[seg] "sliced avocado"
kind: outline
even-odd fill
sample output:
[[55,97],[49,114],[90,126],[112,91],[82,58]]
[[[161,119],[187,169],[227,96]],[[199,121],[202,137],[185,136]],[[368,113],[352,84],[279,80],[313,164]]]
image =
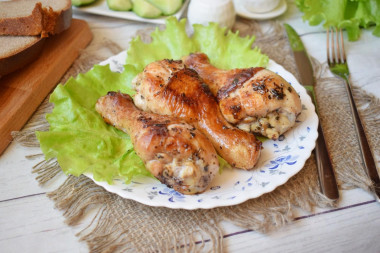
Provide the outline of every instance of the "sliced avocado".
[[142,17],[145,18],[156,18],[162,15],[162,11],[159,9],[155,7],[155,6],[144,0],[132,0],[133,4],[133,10],[137,15]]
[[107,4],[109,9],[117,11],[128,11],[132,9],[132,4],[131,0],[107,0]]
[[72,5],[75,6],[82,6],[91,4],[95,2],[96,1],[98,0],[72,0]]
[[183,1],[181,0],[146,0],[150,3],[162,11],[164,15],[171,15],[178,11],[182,5]]

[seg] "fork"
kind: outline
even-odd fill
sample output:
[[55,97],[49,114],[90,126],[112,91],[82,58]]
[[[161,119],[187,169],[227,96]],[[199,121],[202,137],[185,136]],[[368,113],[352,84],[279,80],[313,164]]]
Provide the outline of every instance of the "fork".
[[[374,158],[368,143],[355,102],[352,92],[352,86],[349,79],[349,73],[344,46],[343,36],[342,29],[331,28],[327,30],[327,54],[328,64],[331,71],[334,75],[343,79],[345,83],[346,88],[349,98],[351,112],[353,116],[355,127],[356,133],[359,141],[359,145],[363,162],[364,167],[368,176],[372,182],[372,190],[375,194],[376,200],[380,203],[380,181],[375,162]],[[336,40],[334,40],[334,32],[335,34]],[[331,45],[330,42],[330,33],[331,35]]]

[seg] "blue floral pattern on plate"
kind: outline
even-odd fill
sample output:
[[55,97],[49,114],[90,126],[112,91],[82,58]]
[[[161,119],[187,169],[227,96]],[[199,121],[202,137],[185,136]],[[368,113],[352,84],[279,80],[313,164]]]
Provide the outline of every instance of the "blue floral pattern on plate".
[[[117,194],[124,198],[131,199],[150,206],[162,206],[170,208],[193,209],[203,208],[204,209],[225,206],[235,205],[250,199],[258,197],[265,193],[272,191],[277,187],[285,183],[291,177],[301,170],[314,148],[317,135],[318,119],[313,105],[310,98],[307,94],[305,89],[300,85],[294,76],[272,60],[270,60],[268,68],[275,72],[277,72],[284,78],[291,83],[295,90],[299,93],[303,105],[303,109],[297,120],[296,126],[276,141],[270,140],[264,142],[261,156],[255,170],[250,171],[246,171],[234,169],[224,169],[223,174],[218,174],[211,184],[209,189],[203,193],[198,195],[184,195],[177,192],[160,183],[158,180],[151,178],[144,178],[134,179],[131,183],[127,185],[120,180],[114,180],[114,184],[110,185],[104,182],[95,182],[109,191]],[[121,63],[125,62],[126,53],[124,52],[109,59],[101,64],[110,64],[111,71],[122,71]],[[91,174],[85,174],[89,177],[93,179]]]

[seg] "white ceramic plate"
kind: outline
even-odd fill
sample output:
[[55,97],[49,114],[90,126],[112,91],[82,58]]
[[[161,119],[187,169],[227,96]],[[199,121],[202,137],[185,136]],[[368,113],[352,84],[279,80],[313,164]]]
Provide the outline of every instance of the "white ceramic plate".
[[[165,20],[168,16],[164,16],[157,18],[152,19],[144,18],[143,18],[139,16],[132,11],[114,11],[109,9],[107,5],[106,0],[97,0],[96,2],[90,5],[81,7],[77,7],[73,6],[73,10],[75,11],[94,14],[105,16],[114,17],[129,20],[144,22],[154,23],[161,24],[165,24]],[[174,16],[178,19],[180,19],[182,15],[186,8],[186,7],[190,0],[186,0],[178,12],[173,15]]]
[[262,20],[271,19],[281,15],[286,11],[287,7],[287,5],[286,0],[281,0],[279,4],[276,8],[271,11],[263,13],[257,13],[248,11],[241,2],[240,0],[234,0],[234,4],[236,12],[239,16],[250,19]]
[[[162,206],[170,208],[193,209],[201,208],[206,209],[224,206],[229,206],[238,204],[250,199],[258,197],[265,193],[273,191],[277,187],[285,183],[294,175],[301,170],[314,148],[317,137],[318,118],[315,112],[315,108],[305,90],[298,82],[294,76],[274,61],[270,60],[268,68],[280,75],[290,83],[299,94],[301,98],[303,109],[297,121],[296,126],[286,133],[283,139],[275,141],[269,140],[264,142],[262,153],[256,168],[252,171],[246,171],[235,169],[225,169],[222,174],[218,174],[211,184],[210,188],[203,193],[198,195],[182,195],[153,178],[143,177],[133,180],[130,184],[126,184],[121,180],[114,180],[114,184],[110,185],[105,182],[94,182],[109,191],[117,194],[124,198],[131,199],[150,206]],[[101,64],[109,64],[112,71],[122,71],[125,60],[126,53],[124,52],[107,60]],[[85,175],[93,179],[92,175],[88,173]]]

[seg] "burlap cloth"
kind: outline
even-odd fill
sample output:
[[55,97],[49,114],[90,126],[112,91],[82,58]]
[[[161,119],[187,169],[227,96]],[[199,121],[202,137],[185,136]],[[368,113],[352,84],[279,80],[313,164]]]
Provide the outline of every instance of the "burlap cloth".
[[[334,207],[335,203],[325,198],[320,192],[314,156],[312,154],[302,170],[285,184],[272,192],[235,206],[189,211],[147,206],[108,192],[84,176],[78,177],[68,176],[65,182],[57,189],[47,194],[55,203],[57,208],[63,210],[67,224],[73,226],[83,221],[86,215],[96,213],[91,221],[78,235],[79,239],[87,242],[90,252],[123,252],[210,251],[221,252],[223,248],[223,232],[220,226],[220,221],[228,221],[243,228],[255,230],[263,233],[280,227],[293,221],[296,207],[310,212],[316,207]],[[358,146],[353,127],[353,123],[349,108],[348,99],[343,83],[337,78],[325,77],[328,72],[327,64],[313,60],[317,82],[316,94],[320,107],[320,117],[338,180],[340,189],[361,187],[368,192],[372,184],[367,178],[361,163]],[[241,35],[253,34],[257,36],[255,43],[267,55],[298,77],[293,57],[282,26],[273,21],[264,32],[259,22],[238,19],[233,30],[239,30]],[[87,71],[96,63],[123,50],[114,43],[96,34],[95,40],[81,55],[61,81],[63,83],[71,76]],[[357,87],[354,94],[365,122],[365,126],[372,147],[379,156],[380,138],[380,101]],[[39,146],[33,131],[47,131],[48,125],[45,119],[45,114],[53,109],[46,99],[22,131],[14,133],[14,138],[25,146]],[[42,155],[36,155],[28,158],[40,159],[39,163],[33,168],[33,172],[38,174],[37,179],[42,185],[58,176],[64,176],[55,160],[44,161]],[[146,29],[138,32],[144,39],[148,39],[151,29]],[[107,49],[109,53],[106,57],[97,55],[101,50]]]

